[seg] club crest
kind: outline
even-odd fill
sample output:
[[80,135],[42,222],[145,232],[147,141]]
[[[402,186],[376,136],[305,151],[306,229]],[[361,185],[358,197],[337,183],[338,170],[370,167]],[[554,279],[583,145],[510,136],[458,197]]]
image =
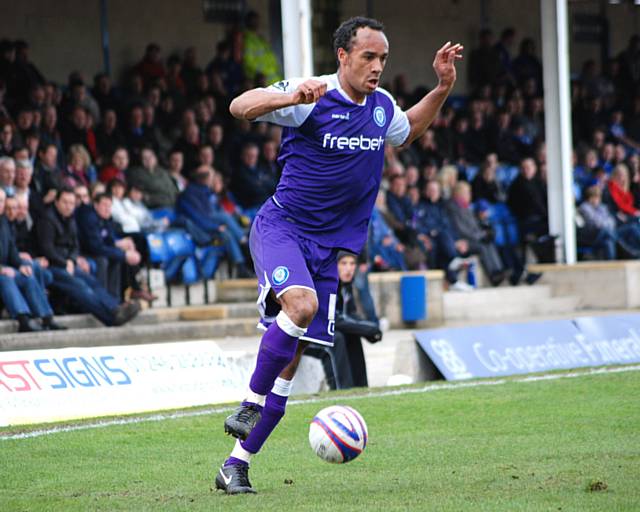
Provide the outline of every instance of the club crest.
[[380,127],[384,126],[386,122],[386,116],[384,108],[380,106],[379,106],[374,109],[373,114],[373,119],[376,124]]
[[288,268],[284,266],[280,266],[273,270],[272,276],[272,280],[275,285],[280,285],[284,283],[288,280],[290,274]]

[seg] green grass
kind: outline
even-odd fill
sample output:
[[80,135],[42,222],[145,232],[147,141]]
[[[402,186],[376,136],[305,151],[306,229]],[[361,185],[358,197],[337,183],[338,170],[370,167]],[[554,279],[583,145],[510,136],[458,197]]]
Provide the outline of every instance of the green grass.
[[[190,510],[275,510],[279,511],[320,510],[452,510],[494,511],[543,510],[607,511],[640,509],[640,372],[587,375],[578,378],[489,386],[349,400],[364,416],[369,426],[370,444],[361,457],[346,465],[330,465],[315,457],[307,443],[307,425],[315,413],[329,402],[291,406],[285,419],[252,465],[251,478],[259,496],[229,496],[209,491],[213,475],[234,443],[222,434],[223,415],[211,415],[63,433],[31,439],[0,441],[0,511],[63,510]],[[606,484],[606,490],[588,490],[594,481]],[[336,397],[336,404],[347,400]]]

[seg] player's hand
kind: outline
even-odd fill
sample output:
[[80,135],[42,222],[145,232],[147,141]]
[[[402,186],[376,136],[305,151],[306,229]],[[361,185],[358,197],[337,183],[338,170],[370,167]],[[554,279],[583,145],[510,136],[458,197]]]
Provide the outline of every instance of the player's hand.
[[433,63],[433,67],[441,85],[451,89],[456,80],[456,74],[455,61],[463,58],[462,55],[463,46],[459,44],[452,45],[452,42],[447,42],[444,46],[439,49],[436,54]]
[[33,270],[31,266],[29,265],[21,265],[19,268],[19,272],[23,275],[27,277],[29,277],[33,275]]
[[317,102],[327,91],[327,83],[316,80],[310,79],[299,85],[293,93],[292,103],[293,105],[304,104],[309,104]]

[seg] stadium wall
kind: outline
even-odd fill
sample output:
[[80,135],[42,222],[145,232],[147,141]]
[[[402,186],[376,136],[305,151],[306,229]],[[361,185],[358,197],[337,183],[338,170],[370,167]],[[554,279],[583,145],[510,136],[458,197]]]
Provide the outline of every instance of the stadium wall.
[[[432,85],[435,79],[431,66],[434,53],[445,41],[454,40],[463,44],[468,52],[476,46],[478,33],[482,26],[482,2],[478,0],[405,0],[393,2],[374,0],[372,15],[384,22],[391,45],[391,57],[386,72],[386,81],[402,71],[408,75],[411,88],[421,84]],[[494,32],[497,39],[505,27],[515,27],[517,43],[512,50],[512,55],[517,56],[519,40],[529,37],[535,41],[537,53],[540,58],[542,49],[540,18],[540,0],[484,0],[486,23]],[[619,5],[605,5],[605,14],[610,24],[611,55],[615,56],[625,48],[631,35],[640,32],[640,7],[631,4]],[[600,49],[598,44],[570,41],[570,64],[572,73],[579,73],[583,62],[588,59],[594,59],[599,63]],[[598,14],[601,2],[594,1],[570,2],[570,21],[575,13]],[[343,0],[342,17],[366,14],[367,0]],[[454,93],[461,94],[466,92],[468,82],[466,64],[459,66],[458,80]]]
[[[0,37],[26,40],[31,46],[30,57],[46,77],[62,83],[66,82],[69,72],[79,69],[90,84],[95,73],[103,69],[100,23],[100,2],[96,0],[31,0],[23,2],[12,2],[10,8],[5,8],[0,19]],[[108,0],[108,21],[110,41],[112,74],[119,79],[124,70],[141,60],[148,42],[156,42],[161,45],[163,58],[174,52],[181,52],[188,46],[196,46],[200,66],[205,66],[214,55],[217,42],[225,36],[225,25],[218,23],[205,22],[202,7],[202,0],[186,0],[179,2],[172,0],[141,0],[133,2],[126,0]],[[268,2],[249,0],[246,4],[261,15],[267,32]]]
[[[482,2],[475,0],[403,0],[399,2],[356,0],[344,0],[341,4],[340,18],[367,13],[367,3],[373,4],[373,15],[384,21],[391,44],[392,55],[386,75],[387,81],[400,72],[407,72],[411,87],[434,82],[431,61],[435,50],[449,38],[461,41],[468,51],[474,47],[484,14],[488,25],[498,34],[506,26],[516,27],[518,41],[524,37],[532,37],[541,53],[539,0],[485,0],[486,10],[482,11]],[[0,18],[0,36],[14,39],[23,38],[31,44],[31,58],[46,76],[60,82],[66,81],[69,71],[81,70],[89,81],[102,66],[99,1],[73,0],[30,0],[26,2],[12,2]],[[188,0],[178,3],[173,0],[140,1],[108,0],[108,16],[111,50],[111,64],[114,75],[119,78],[123,70],[140,59],[148,42],[155,41],[161,45],[165,57],[190,45],[197,47],[200,65],[205,65],[213,54],[215,45],[225,34],[224,24],[204,22],[201,0]],[[611,55],[616,55],[625,47],[631,35],[640,31],[640,8],[629,3],[624,5],[605,5],[605,12],[610,24]],[[587,58],[600,59],[598,44],[571,41],[571,71],[577,73]],[[599,1],[570,3],[571,18],[576,13],[598,14],[600,7]],[[248,0],[246,4],[261,14],[264,34],[269,36],[268,17],[268,1]],[[459,78],[455,93],[466,93],[467,77],[465,64],[459,67]]]

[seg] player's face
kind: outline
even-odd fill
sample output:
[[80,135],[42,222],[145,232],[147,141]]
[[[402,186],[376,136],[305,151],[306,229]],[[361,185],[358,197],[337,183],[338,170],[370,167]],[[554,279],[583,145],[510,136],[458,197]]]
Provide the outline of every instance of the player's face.
[[351,50],[347,52],[342,49],[338,51],[341,75],[350,89],[359,96],[372,94],[379,85],[381,75],[387,60],[389,48],[387,39],[383,32],[364,27],[358,30],[352,44]]

